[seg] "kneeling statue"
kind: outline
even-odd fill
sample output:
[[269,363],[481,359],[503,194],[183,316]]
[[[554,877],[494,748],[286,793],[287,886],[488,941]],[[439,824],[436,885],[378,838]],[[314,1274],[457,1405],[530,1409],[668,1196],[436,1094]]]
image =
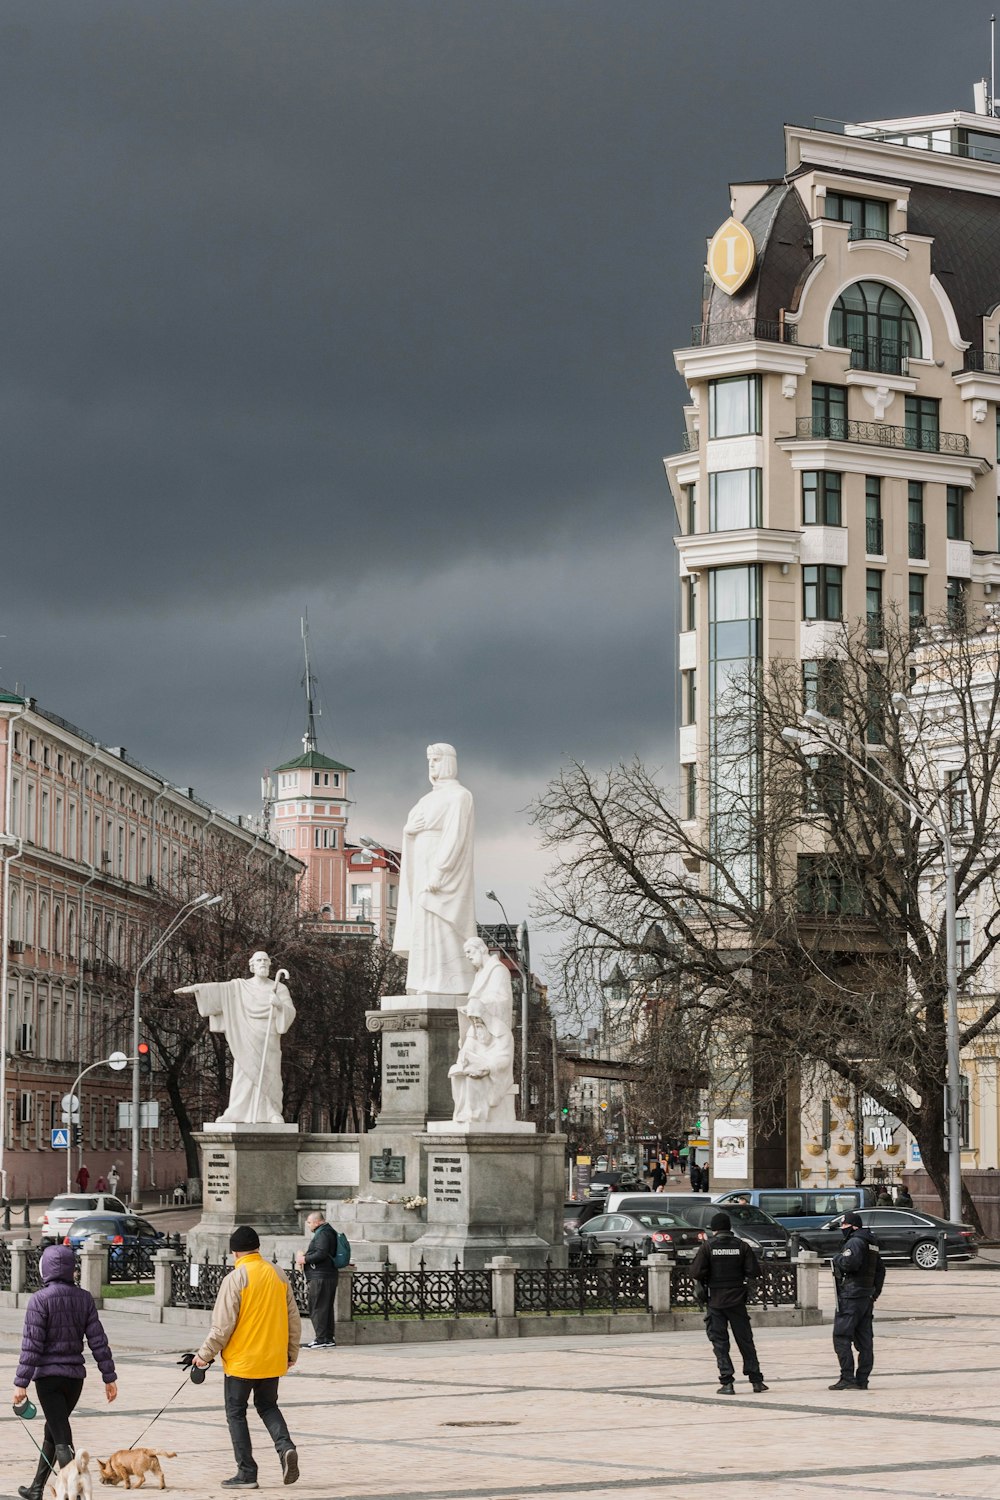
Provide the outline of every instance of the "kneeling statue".
[[454,1102],[453,1122],[460,1125],[485,1124],[501,1127],[515,1121],[513,1079],[514,1043],[512,1029],[513,999],[510,975],[502,961],[477,937],[464,944],[464,954],[476,971],[466,1007],[458,1008],[460,1048],[456,1061],[449,1071]]

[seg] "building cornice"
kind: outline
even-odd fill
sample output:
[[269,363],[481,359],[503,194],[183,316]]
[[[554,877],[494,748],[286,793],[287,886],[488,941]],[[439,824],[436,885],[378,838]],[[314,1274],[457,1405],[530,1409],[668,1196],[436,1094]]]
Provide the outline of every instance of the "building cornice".
[[801,532],[766,528],[747,528],[732,531],[689,534],[674,537],[674,541],[685,572],[692,574],[718,567],[759,563],[793,564],[798,562]]
[[694,346],[673,351],[676,367],[689,386],[700,381],[747,373],[769,373],[805,375],[810,362],[818,351],[809,347],[758,340],[722,345]]
[[823,438],[798,438],[790,436],[776,439],[776,445],[787,454],[794,471],[833,469],[842,473],[871,474],[883,477],[973,488],[976,477],[989,472],[992,465],[983,457],[917,452],[905,449],[893,450],[880,445],[842,442]]
[[873,175],[903,185],[917,183],[1000,197],[1000,167],[996,164],[944,153],[932,152],[857,135],[833,134],[793,125],[785,125],[786,169],[789,173],[808,166],[839,172],[856,171],[864,175]]

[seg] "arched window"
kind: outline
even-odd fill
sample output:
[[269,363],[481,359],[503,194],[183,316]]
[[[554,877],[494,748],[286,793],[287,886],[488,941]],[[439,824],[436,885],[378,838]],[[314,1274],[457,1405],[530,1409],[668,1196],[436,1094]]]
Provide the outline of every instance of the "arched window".
[[39,903],[38,934],[38,947],[40,951],[48,951],[50,944],[49,911],[48,904],[45,898],[42,898]]
[[11,889],[9,915],[9,938],[13,941],[21,940],[20,917],[20,897],[18,889],[15,887]]
[[24,934],[23,939],[26,947],[33,947],[35,938],[34,929],[34,902],[31,893],[25,896],[24,913]]
[[53,911],[53,952],[56,954],[61,954],[63,950],[63,917],[61,905],[55,904]]
[[832,310],[829,329],[829,341],[832,345],[851,349],[851,367],[885,373],[904,373],[908,357],[921,357],[922,347],[918,325],[910,307],[894,288],[872,281],[860,281],[847,288],[838,298]]
[[72,959],[76,959],[76,916],[74,907],[70,907],[67,916],[67,948],[68,956]]

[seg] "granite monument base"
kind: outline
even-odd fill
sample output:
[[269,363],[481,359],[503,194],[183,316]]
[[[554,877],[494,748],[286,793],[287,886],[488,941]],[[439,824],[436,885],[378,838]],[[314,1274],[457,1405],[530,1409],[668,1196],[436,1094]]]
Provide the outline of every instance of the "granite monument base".
[[297,1126],[211,1122],[197,1136],[202,1158],[203,1197],[201,1221],[187,1234],[188,1249],[194,1258],[225,1259],[232,1230],[241,1224],[251,1224],[262,1238],[293,1236],[301,1247],[301,1231],[296,1206],[300,1138]]
[[462,1269],[482,1269],[495,1255],[510,1255],[522,1267],[541,1267],[549,1260],[558,1267],[567,1263],[562,1231],[565,1137],[510,1131],[505,1133],[468,1131],[453,1126],[451,1132],[429,1131],[420,1139],[426,1161],[427,1231],[398,1248],[398,1265],[405,1270],[417,1267],[422,1259],[429,1268],[450,1269],[457,1261]]

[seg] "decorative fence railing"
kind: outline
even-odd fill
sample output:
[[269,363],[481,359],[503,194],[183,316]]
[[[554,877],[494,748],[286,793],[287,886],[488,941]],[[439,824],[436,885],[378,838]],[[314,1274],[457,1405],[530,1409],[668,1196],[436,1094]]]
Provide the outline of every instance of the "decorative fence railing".
[[[790,1265],[785,1267],[764,1266],[759,1280],[750,1284],[747,1301],[750,1305],[767,1306],[795,1306],[797,1299],[797,1279],[795,1267]],[[671,1273],[670,1306],[683,1307],[693,1307],[698,1305],[695,1281],[688,1271],[675,1267]]]
[[492,1315],[492,1275],[487,1270],[462,1270],[457,1259],[452,1269],[442,1270],[427,1269],[423,1258],[415,1271],[395,1271],[388,1264],[377,1272],[355,1271],[351,1278],[352,1317],[380,1317],[387,1322],[391,1317],[412,1316],[424,1319],[431,1316]]
[[26,1252],[25,1291],[32,1292],[39,1289],[41,1285],[40,1264],[41,1249],[31,1245]]
[[154,1279],[154,1255],[160,1247],[155,1240],[128,1245],[109,1245],[108,1250],[108,1283],[139,1283]]
[[11,1291],[12,1258],[10,1248],[6,1241],[0,1241],[0,1291]]
[[[200,1261],[188,1255],[173,1261],[170,1265],[170,1305],[195,1309],[209,1309],[213,1306],[223,1278],[232,1267],[229,1262],[213,1262],[207,1253]],[[299,1313],[305,1315],[309,1309],[304,1274],[297,1266],[283,1268],[292,1288]],[[277,1258],[273,1256],[272,1263],[277,1265]]]
[[647,1310],[649,1303],[648,1272],[644,1264],[627,1255],[602,1264],[588,1260],[567,1268],[554,1268],[549,1261],[542,1270],[518,1270],[515,1275],[514,1312],[551,1315],[555,1313],[575,1313],[581,1315],[594,1311]]

